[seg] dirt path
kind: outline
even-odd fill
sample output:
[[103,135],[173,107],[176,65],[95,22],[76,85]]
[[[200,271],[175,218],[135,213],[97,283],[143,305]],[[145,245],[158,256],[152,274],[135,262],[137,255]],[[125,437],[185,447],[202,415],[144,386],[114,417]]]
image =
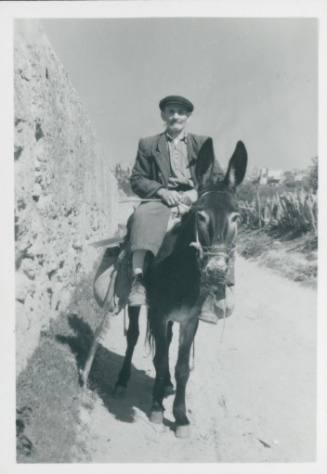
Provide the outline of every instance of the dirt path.
[[[232,317],[226,321],[224,331],[222,321],[216,326],[201,323],[196,338],[196,351],[195,368],[192,372],[188,386],[187,400],[189,413],[192,423],[192,434],[189,440],[176,439],[171,428],[173,420],[171,407],[173,396],[166,399],[165,426],[152,425],[147,416],[150,405],[153,371],[151,357],[147,355],[143,344],[145,332],[145,314],[141,319],[140,342],[136,349],[131,382],[124,400],[116,400],[107,393],[100,396],[93,393],[92,404],[82,407],[83,436],[91,461],[96,462],[293,462],[313,461],[315,457],[315,393],[316,371],[315,367],[316,327],[316,292],[290,281],[239,257],[237,267],[237,307]],[[119,369],[120,357],[124,354],[125,342],[122,331],[122,317],[118,316],[112,323],[104,342],[106,348],[117,355],[116,364],[108,375],[108,385],[113,386]],[[175,327],[171,359],[174,366],[178,328]]]

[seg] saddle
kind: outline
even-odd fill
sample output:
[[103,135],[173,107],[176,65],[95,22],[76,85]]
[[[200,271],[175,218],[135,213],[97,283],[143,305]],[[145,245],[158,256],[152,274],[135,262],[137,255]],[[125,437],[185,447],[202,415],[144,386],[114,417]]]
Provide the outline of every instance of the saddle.
[[[128,229],[125,238],[114,238],[101,241],[100,244],[106,247],[96,271],[93,283],[93,289],[95,300],[100,307],[111,312],[117,313],[126,306],[131,289],[132,281],[132,253],[130,249],[129,234]],[[155,266],[170,255],[173,251],[178,234],[178,224],[177,224],[167,232],[161,247],[156,257],[151,261],[151,265]]]

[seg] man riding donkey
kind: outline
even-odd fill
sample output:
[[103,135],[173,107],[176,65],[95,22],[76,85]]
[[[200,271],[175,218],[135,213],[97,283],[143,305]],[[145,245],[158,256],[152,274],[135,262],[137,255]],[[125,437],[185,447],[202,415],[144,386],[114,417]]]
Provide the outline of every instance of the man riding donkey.
[[[140,140],[135,163],[130,180],[132,189],[141,199],[141,203],[129,219],[127,225],[127,234],[119,246],[114,238],[113,254],[107,249],[94,280],[94,295],[99,305],[105,309],[101,323],[97,328],[84,367],[80,372],[80,382],[86,385],[99,340],[106,327],[108,314],[116,314],[128,303],[129,328],[126,332],[128,344],[123,364],[115,388],[126,388],[130,376],[132,355],[139,333],[138,322],[140,306],[147,304],[145,281],[151,272],[147,273],[149,263],[151,271],[175,251],[174,246],[179,235],[178,226],[182,224],[183,215],[187,214],[198,199],[198,193],[202,196],[215,191],[217,183],[226,179],[218,162],[215,158],[212,138],[188,133],[186,127],[194,108],[189,100],[180,96],[167,96],[159,102],[162,118],[166,127],[163,133]],[[214,266],[207,265],[207,270],[215,280],[204,292],[204,299],[200,301],[201,310],[198,317],[202,321],[216,324],[219,319],[229,316],[232,312],[234,304],[234,270],[235,250],[233,245],[227,257],[215,255]],[[217,229],[212,228],[214,220],[209,215],[201,214],[207,225],[211,238],[215,236]],[[200,255],[203,250],[199,240],[199,235],[195,235],[195,241],[190,244],[197,247]],[[201,188],[199,180],[203,183],[210,182],[215,183],[213,189]],[[216,281],[217,274],[224,275],[223,282]],[[115,304],[115,295],[119,302]],[[208,162],[214,165],[208,167]],[[170,322],[169,330],[172,335]],[[109,272],[109,286],[107,271]]]
[[[132,283],[128,302],[129,306],[138,306],[147,304],[146,292],[144,284],[144,274],[151,259],[160,258],[163,242],[168,232],[190,208],[198,197],[198,185],[195,173],[195,165],[197,160],[201,160],[201,150],[206,149],[206,153],[212,153],[215,164],[213,173],[217,179],[223,179],[224,174],[217,160],[215,159],[212,138],[193,134],[185,131],[194,107],[186,97],[171,95],[162,99],[159,103],[162,118],[165,124],[165,131],[157,135],[141,139],[139,143],[136,159],[130,179],[132,189],[144,202],[136,208],[128,223],[129,242],[132,255]],[[227,272],[226,287],[222,288],[221,294],[209,294],[202,305],[202,309],[199,319],[211,323],[216,323],[219,318],[230,315],[233,307],[234,265],[234,252],[229,261]]]

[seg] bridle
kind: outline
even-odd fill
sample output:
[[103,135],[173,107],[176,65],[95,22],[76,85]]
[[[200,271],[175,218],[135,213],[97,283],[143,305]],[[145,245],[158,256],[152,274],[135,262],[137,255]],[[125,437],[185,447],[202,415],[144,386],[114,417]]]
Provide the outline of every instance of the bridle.
[[[223,287],[225,296],[226,294],[226,272],[220,275],[216,275],[216,279],[214,287],[206,287],[203,277],[205,281],[205,273],[204,268],[207,262],[210,257],[222,257],[228,261],[235,250],[236,246],[236,233],[228,246],[225,244],[217,244],[206,246],[202,245],[199,238],[199,232],[197,224],[195,220],[195,239],[188,245],[197,251],[197,255],[198,266],[201,273],[201,285],[205,285],[206,289],[202,288],[202,292],[204,289],[204,299],[211,293],[215,299],[215,291],[217,286]],[[225,322],[227,310],[226,305],[226,296],[223,297],[223,317],[224,323],[220,338],[222,342],[225,326]],[[226,191],[209,190],[200,195],[198,201],[207,195],[213,193],[220,194],[224,194]]]
[[[208,246],[202,245],[199,238],[199,234],[197,222],[195,224],[195,240],[190,243],[189,246],[195,248],[197,252],[197,256],[200,266],[203,266],[209,257],[223,257],[229,259],[231,255],[234,251],[236,246],[235,237],[232,241],[227,247],[225,244],[215,244]],[[212,191],[207,191],[201,194],[198,201],[204,197],[209,194],[225,194],[225,191],[220,191],[210,190]]]

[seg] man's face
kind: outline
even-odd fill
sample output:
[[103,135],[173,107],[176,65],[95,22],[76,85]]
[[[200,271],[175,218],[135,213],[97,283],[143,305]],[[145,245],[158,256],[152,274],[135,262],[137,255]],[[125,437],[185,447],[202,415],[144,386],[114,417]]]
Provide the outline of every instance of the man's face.
[[164,109],[161,113],[162,118],[166,124],[168,131],[175,132],[175,133],[180,132],[184,129],[190,117],[191,113],[187,111],[184,107],[179,104],[170,103],[166,105]]

